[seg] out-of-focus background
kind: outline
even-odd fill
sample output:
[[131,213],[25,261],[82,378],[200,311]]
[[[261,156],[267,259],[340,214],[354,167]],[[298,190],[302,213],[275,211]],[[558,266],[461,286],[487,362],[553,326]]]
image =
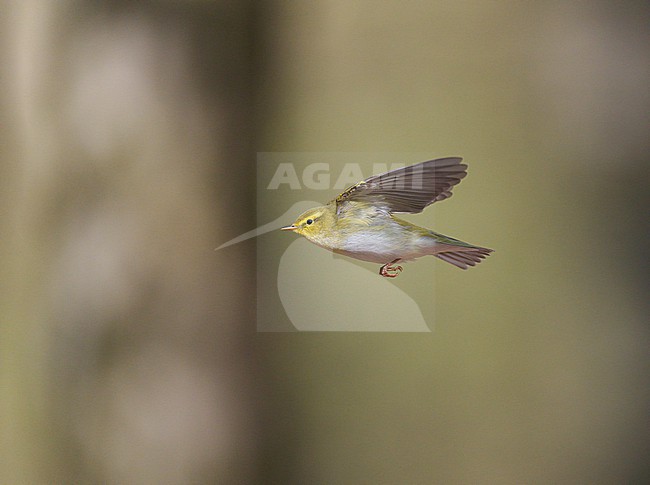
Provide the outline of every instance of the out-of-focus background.
[[[641,483],[650,481],[648,417],[650,406],[649,246],[650,8],[646,2],[372,2],[44,1],[2,1],[0,21],[0,200],[0,483]],[[261,151],[427,152],[434,156],[461,155],[471,171],[452,200],[434,208],[436,230],[496,249],[495,255],[465,273],[431,258],[410,266],[401,278],[417,278],[435,267],[435,331],[427,334],[373,333],[256,333],[255,240],[214,252],[216,246],[255,227],[255,157]],[[422,215],[419,223],[433,226],[433,215]]]

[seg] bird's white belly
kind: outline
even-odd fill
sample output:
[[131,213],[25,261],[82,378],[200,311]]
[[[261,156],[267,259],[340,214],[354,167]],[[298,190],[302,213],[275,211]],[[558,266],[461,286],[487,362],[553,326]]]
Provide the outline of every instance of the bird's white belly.
[[397,259],[404,261],[409,261],[428,254],[424,244],[418,244],[417,240],[413,238],[397,238],[375,232],[370,234],[363,232],[357,234],[347,237],[345,242],[333,250],[337,253],[361,260],[383,264],[391,262]]

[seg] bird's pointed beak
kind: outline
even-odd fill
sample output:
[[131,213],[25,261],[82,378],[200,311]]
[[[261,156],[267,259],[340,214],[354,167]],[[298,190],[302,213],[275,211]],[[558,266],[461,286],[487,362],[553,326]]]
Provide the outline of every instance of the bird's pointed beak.
[[289,230],[292,231],[297,229],[297,226],[293,225],[287,226],[281,228],[279,229],[285,231]]

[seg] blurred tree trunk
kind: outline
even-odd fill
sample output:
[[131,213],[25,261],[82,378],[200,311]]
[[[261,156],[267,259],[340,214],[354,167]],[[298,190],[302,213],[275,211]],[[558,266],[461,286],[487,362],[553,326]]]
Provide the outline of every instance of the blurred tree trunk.
[[246,2],[212,4],[201,2],[22,2],[5,3],[0,21],[2,28],[1,154],[0,179],[2,206],[0,260],[1,442],[0,482],[5,483],[88,482],[138,483],[241,482],[254,480],[257,445],[249,334],[254,331],[253,280],[254,260],[250,245],[239,245],[223,255],[212,249],[232,235],[252,228],[254,185],[247,183],[254,165],[250,55],[250,8]]

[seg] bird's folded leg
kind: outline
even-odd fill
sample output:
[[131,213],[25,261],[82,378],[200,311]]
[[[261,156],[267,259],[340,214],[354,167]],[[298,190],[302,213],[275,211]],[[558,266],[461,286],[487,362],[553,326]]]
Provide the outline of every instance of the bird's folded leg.
[[393,278],[398,276],[400,272],[404,269],[400,266],[394,266],[392,265],[400,261],[400,258],[398,258],[382,266],[379,271],[379,274],[384,277],[388,277]]

